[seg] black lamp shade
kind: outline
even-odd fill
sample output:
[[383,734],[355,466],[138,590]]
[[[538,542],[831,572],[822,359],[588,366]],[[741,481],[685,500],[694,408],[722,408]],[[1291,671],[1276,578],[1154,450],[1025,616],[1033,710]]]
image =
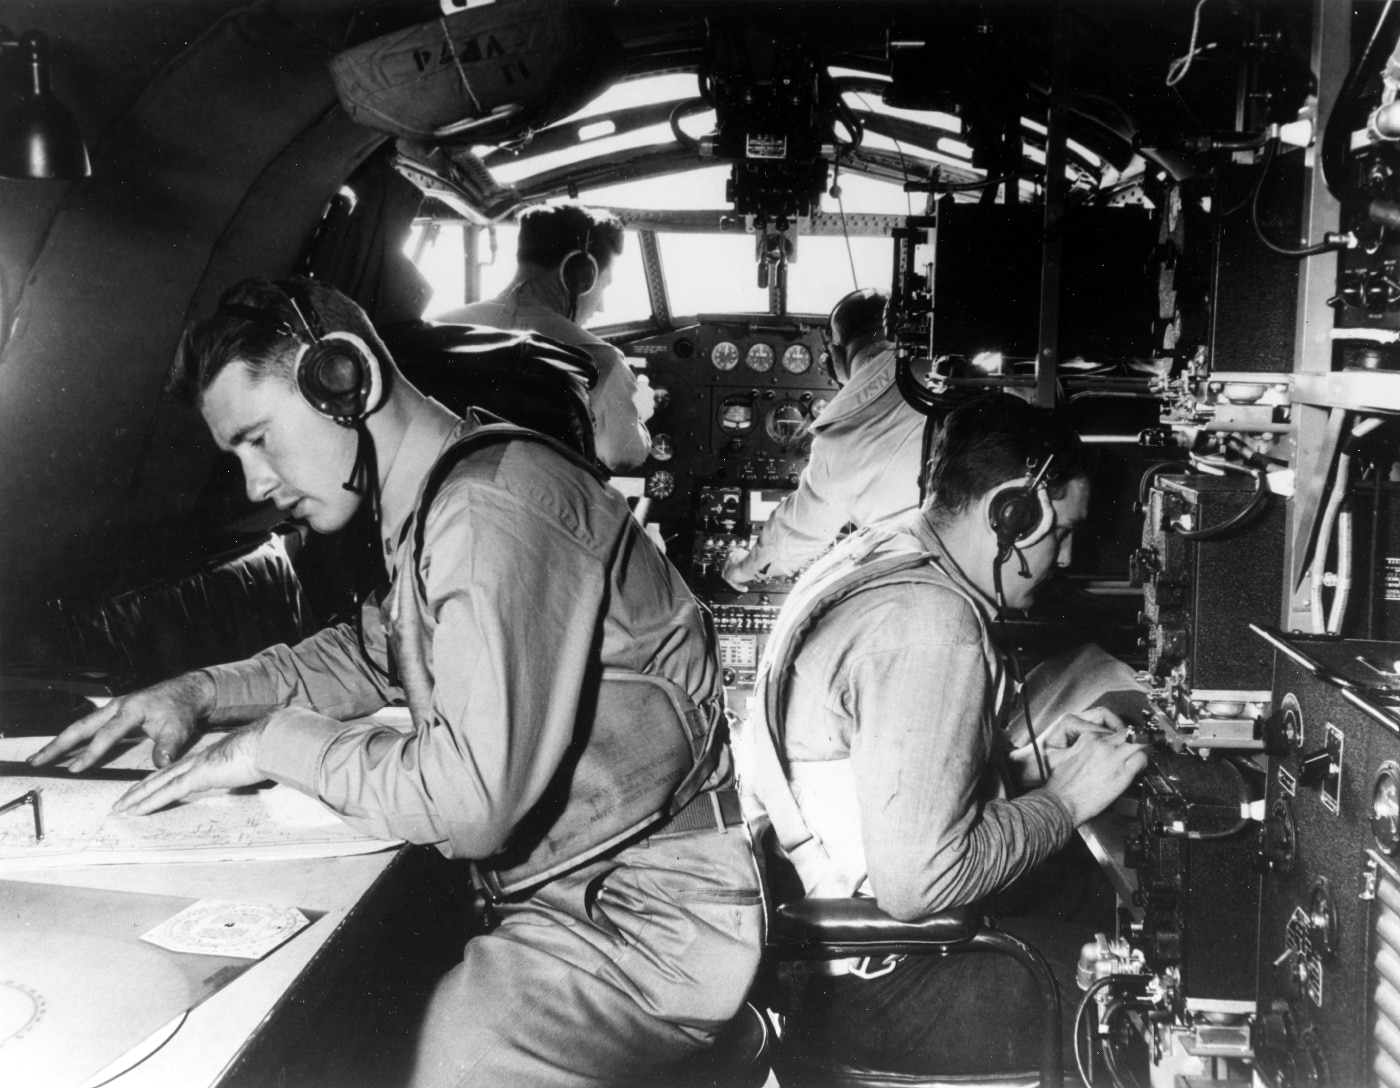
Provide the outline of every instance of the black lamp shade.
[[46,37],[36,31],[25,35],[19,44],[27,55],[28,73],[24,91],[11,102],[0,117],[0,177],[27,179],[73,179],[87,177],[91,172],[89,156],[75,120],[54,96],[49,86]]

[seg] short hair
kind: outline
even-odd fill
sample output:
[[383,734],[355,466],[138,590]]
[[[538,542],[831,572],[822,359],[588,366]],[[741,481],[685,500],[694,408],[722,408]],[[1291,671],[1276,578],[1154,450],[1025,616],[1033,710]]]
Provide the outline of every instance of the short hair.
[[610,212],[586,207],[572,201],[551,205],[534,205],[520,212],[517,257],[519,263],[548,267],[555,267],[571,253],[582,250],[594,258],[600,270],[608,269],[616,255],[623,251],[624,232],[621,220]]
[[975,500],[1000,485],[1025,476],[1054,456],[1045,480],[1052,498],[1062,498],[1071,480],[1087,476],[1088,469],[1080,437],[1059,413],[1035,408],[1022,399],[1006,393],[994,393],[963,405],[949,412],[935,440],[928,467],[928,496],[925,506],[936,521],[945,521],[967,509]]
[[239,281],[223,293],[213,314],[186,327],[166,387],[170,396],[183,403],[198,405],[211,384],[232,361],[244,364],[254,382],[275,378],[296,387],[293,363],[300,347],[313,339],[313,330],[350,332],[363,339],[386,369],[393,367],[393,359],[362,308],[340,291],[318,280],[300,276],[278,282],[259,276]]

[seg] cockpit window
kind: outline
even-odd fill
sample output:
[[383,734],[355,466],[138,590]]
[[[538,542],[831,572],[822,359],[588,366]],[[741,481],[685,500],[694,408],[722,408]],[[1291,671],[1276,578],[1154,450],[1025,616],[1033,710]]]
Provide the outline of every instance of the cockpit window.
[[[516,271],[517,226],[506,221],[489,228],[474,228],[463,221],[424,219],[415,224],[404,250],[433,288],[432,298],[422,316],[430,321],[468,301],[496,296],[508,287]],[[629,231],[623,253],[614,260],[612,284],[606,290],[604,309],[588,322],[589,328],[645,320],[651,313],[650,299],[643,269],[640,244],[635,231]],[[468,291],[468,256],[473,233],[475,237],[476,292]]]
[[[673,318],[709,313],[765,313],[773,309],[774,293],[759,285],[757,244],[748,224],[731,213],[730,165],[707,157],[701,138],[715,130],[716,113],[703,102],[694,72],[672,72],[617,82],[573,114],[513,142],[473,147],[472,157],[496,203],[455,204],[462,191],[437,191],[432,211],[455,207],[466,213],[416,227],[407,249],[435,289],[426,317],[503,290],[514,273],[515,228],[506,215],[526,204],[572,196],[586,204],[615,210],[629,226],[629,240],[601,312],[589,324],[603,327],[635,323],[653,315],[639,232],[655,231],[659,255],[649,271],[662,278]],[[834,66],[830,71],[849,113],[864,130],[858,147],[839,157],[810,219],[798,223],[797,256],[788,266],[785,308],[788,313],[821,314],[855,286],[889,289],[891,281],[889,230],[897,219],[928,213],[928,191],[905,191],[906,184],[935,176],[962,187],[955,200],[978,201],[988,172],[974,165],[962,118],[949,112],[889,106],[881,99],[891,80],[877,72]],[[1116,165],[1073,139],[1067,141],[1066,171],[1071,181],[1070,201],[1104,200],[1142,172],[1142,159],[1130,155]],[[1047,129],[1040,118],[1021,117],[1025,174],[1018,183],[1022,203],[1039,199]]]

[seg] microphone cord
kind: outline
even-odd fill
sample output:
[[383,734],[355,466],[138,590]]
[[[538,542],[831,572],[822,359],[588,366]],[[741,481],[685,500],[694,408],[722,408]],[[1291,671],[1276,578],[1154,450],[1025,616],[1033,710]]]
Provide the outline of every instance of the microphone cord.
[[993,577],[997,606],[997,621],[1012,677],[1017,686],[1017,694],[1021,701],[1022,709],[1042,785],[1048,783],[1048,773],[1025,691],[1025,679],[1014,643],[1007,628],[1005,615],[1006,607],[1002,577],[1002,567],[1009,558],[1013,547],[1005,546],[999,549],[993,568]]

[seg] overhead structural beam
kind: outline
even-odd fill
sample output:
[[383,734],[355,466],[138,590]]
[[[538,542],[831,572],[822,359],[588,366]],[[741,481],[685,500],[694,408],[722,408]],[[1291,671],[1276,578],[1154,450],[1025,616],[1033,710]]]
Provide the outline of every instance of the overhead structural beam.
[[1051,70],[1050,100],[1047,120],[1045,200],[1038,343],[1036,362],[1036,406],[1052,409],[1056,398],[1062,269],[1063,224],[1068,188],[1065,168],[1068,110],[1065,103],[1071,17],[1062,3],[1057,11]]

